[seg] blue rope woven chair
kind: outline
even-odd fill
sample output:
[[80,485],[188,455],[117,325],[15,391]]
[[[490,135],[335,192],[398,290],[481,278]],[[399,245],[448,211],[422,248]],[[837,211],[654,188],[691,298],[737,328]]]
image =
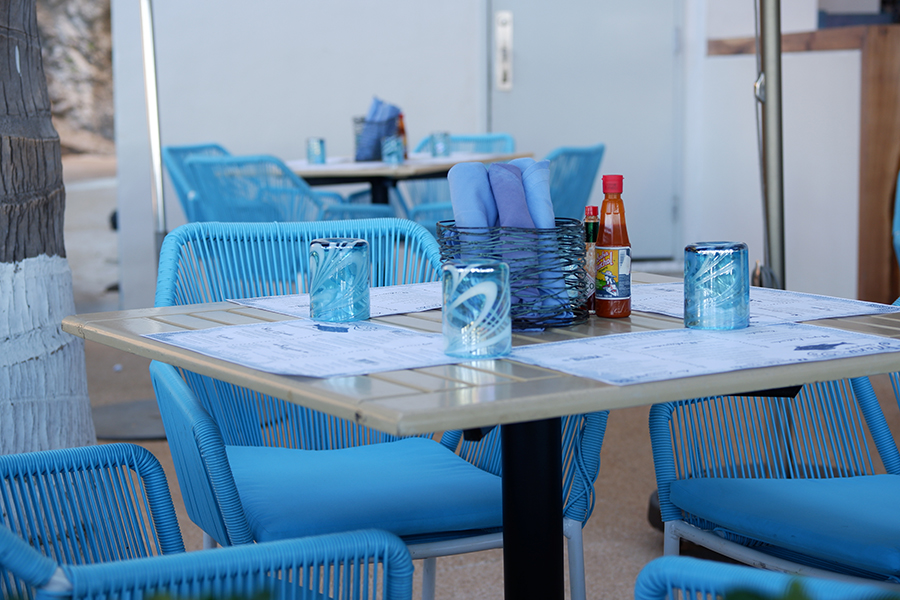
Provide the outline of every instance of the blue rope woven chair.
[[[866,585],[809,577],[801,577],[744,566],[686,557],[662,557],[652,561],[643,568],[636,581],[634,600],[675,600],[680,599],[713,600],[742,592],[746,594],[743,598],[767,598],[773,600],[786,600],[790,598],[807,598],[819,600],[887,600],[900,598],[897,593],[875,585]],[[798,585],[802,596],[789,595],[794,585]]]
[[589,201],[605,149],[604,143],[588,147],[560,147],[550,152],[546,157],[550,162],[550,191],[555,217],[560,218],[571,218],[580,220],[584,219],[584,208]]
[[312,221],[351,218],[393,216],[393,209],[387,206],[351,204],[338,193],[313,190],[305,181],[291,171],[281,160],[273,156],[259,155],[255,156],[227,156],[221,157],[197,156],[186,158],[186,167],[198,187],[198,203],[193,221],[254,222],[269,222]]
[[0,594],[5,598],[102,599],[167,594],[174,597],[248,597],[259,591],[275,592],[286,598],[316,597],[315,590],[333,591],[333,598],[375,597],[379,589],[385,598],[410,599],[413,568],[406,546],[397,537],[382,531],[362,531],[221,550],[185,553],[163,468],[148,450],[132,444],[113,444],[0,456]]
[[[502,546],[501,521],[500,446],[495,432],[478,443],[461,441],[461,432],[446,432],[440,439],[398,438],[334,417],[189,372],[179,373],[171,366],[153,362],[151,373],[189,517],[217,543],[229,545],[372,526],[391,531],[408,543],[413,557],[425,559],[423,597],[434,597],[435,557]],[[161,252],[156,306],[169,306],[257,296],[305,292],[309,240],[319,237],[362,237],[370,242],[373,286],[432,281],[439,279],[440,258],[437,243],[423,227],[404,219],[310,223],[260,224],[197,223],[180,227],[167,236]],[[570,567],[574,598],[584,598],[583,554],[580,530],[591,514],[606,412],[568,417],[563,424],[566,522],[563,527],[570,538]],[[352,378],[333,385],[370,385],[369,380]]]
[[[130,444],[105,445],[7,455],[0,456],[0,523],[31,543],[41,554],[63,564],[88,564],[183,552],[184,548],[164,472],[155,457],[142,447]],[[13,575],[0,570],[0,592],[4,598],[16,596],[30,597],[31,590]]]
[[[665,524],[664,554],[677,554],[683,538],[740,561],[775,570],[817,576],[900,581],[900,512],[895,509],[900,493],[900,456],[868,377],[804,385],[797,398],[719,397],[662,404],[651,407],[650,427],[662,519]],[[879,474],[867,439],[871,439],[887,474]]]
[[[449,185],[446,178],[431,178],[400,181],[391,202],[396,204],[398,215],[412,220],[426,227],[435,236],[437,221],[454,218],[450,201]],[[513,153],[515,149],[515,141],[511,135],[504,133],[488,133],[482,134],[450,135],[451,152],[462,152],[492,154],[497,153]],[[432,135],[422,139],[413,152],[430,152]]]
[[181,146],[167,146],[162,149],[162,159],[170,178],[188,222],[199,221],[198,209],[199,201],[197,197],[198,193],[191,174],[187,169],[186,162],[187,158],[194,156],[229,156],[230,154],[224,147],[218,144],[209,143]]

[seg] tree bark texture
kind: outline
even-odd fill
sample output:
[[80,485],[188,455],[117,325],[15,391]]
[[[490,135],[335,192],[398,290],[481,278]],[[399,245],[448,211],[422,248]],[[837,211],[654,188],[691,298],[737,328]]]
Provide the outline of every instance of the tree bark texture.
[[63,216],[65,200],[59,139],[52,125],[49,99],[41,61],[41,50],[37,29],[35,1],[31,0],[0,0],[0,89],[3,104],[0,108],[0,262],[15,262],[43,254],[65,257],[63,237]]
[[74,313],[71,272],[65,257],[63,231],[65,200],[59,139],[52,125],[37,26],[35,0],[0,0],[0,454],[89,444],[95,441],[87,392],[83,341],[61,331],[61,318]]

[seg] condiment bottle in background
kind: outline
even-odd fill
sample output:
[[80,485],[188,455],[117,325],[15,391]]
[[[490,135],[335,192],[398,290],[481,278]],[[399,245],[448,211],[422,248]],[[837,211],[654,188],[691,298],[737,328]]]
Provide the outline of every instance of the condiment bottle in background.
[[598,206],[590,205],[585,207],[584,227],[585,235],[585,268],[588,286],[587,307],[590,313],[594,313],[595,295],[596,267],[596,256],[595,245],[599,229]]
[[399,113],[397,119],[397,136],[401,139],[403,146],[403,156],[404,160],[408,159],[407,144],[407,138],[405,130],[405,126],[403,113]]
[[605,196],[599,211],[599,229],[596,241],[596,274],[595,307],[596,315],[602,317],[628,317],[631,312],[631,249],[626,226],[624,205],[621,196],[623,185],[623,175],[604,175],[602,179],[603,191]]

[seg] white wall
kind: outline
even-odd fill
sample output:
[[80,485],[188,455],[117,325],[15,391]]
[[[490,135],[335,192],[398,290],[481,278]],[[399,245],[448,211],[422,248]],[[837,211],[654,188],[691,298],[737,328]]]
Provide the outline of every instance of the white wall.
[[[162,145],[217,141],[236,154],[269,153],[287,159],[305,156],[305,138],[324,137],[329,154],[346,155],[352,152],[352,117],[364,114],[374,94],[403,108],[410,143],[435,130],[486,131],[488,72],[485,0],[456,0],[452,2],[397,0],[386,3],[346,0],[327,2],[280,0],[250,3],[233,0],[157,0],[153,2]],[[132,0],[113,0],[114,70],[119,191],[121,288],[122,308],[152,306],[156,275],[151,206],[151,169],[141,63],[139,3]],[[185,222],[174,193],[167,194],[168,229]]]
[[[857,275],[860,88],[860,51],[785,53],[782,58],[786,288],[793,290],[855,298]],[[696,18],[688,40],[685,163],[685,209],[682,234],[686,243],[716,239],[733,239],[749,243],[751,266],[764,258],[762,203],[753,88],[756,73],[755,56],[705,56],[706,38],[702,23],[732,0],[688,1],[687,11]],[[734,32],[745,24],[745,18],[730,26]]]
[[[754,0],[707,0],[707,38],[712,39],[724,39],[736,37],[754,37]],[[781,29],[783,33],[810,31],[817,29],[819,0],[780,0],[781,14]],[[762,5],[762,0],[757,1]]]

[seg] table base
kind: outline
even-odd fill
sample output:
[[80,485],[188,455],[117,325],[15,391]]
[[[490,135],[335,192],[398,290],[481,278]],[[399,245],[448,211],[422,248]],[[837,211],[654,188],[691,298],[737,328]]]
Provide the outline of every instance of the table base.
[[562,600],[564,595],[563,534],[562,510],[561,421],[558,417],[544,420],[501,425],[502,460],[504,589],[507,600],[540,598],[544,600]]

